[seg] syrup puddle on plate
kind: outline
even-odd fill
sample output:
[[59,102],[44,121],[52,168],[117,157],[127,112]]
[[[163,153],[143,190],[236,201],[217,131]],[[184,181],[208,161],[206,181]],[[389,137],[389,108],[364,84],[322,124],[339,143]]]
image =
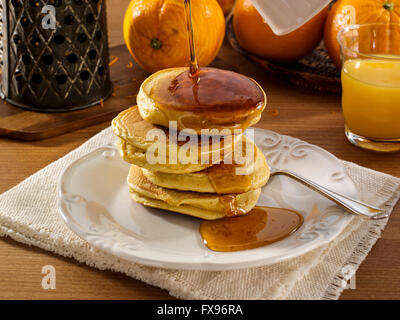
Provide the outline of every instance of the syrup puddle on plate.
[[304,220],[301,214],[294,211],[287,209],[265,207],[257,206],[247,214],[235,217],[229,217],[217,220],[209,221],[203,221],[200,226],[200,233],[206,246],[213,251],[225,252],[238,251],[256,248],[270,244],[286,238],[300,228]]

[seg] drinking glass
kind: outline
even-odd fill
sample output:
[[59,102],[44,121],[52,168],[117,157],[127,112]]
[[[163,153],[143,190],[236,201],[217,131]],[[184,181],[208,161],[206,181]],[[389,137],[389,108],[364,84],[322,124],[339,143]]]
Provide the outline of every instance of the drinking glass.
[[341,48],[342,60],[342,70],[341,74],[342,88],[342,105],[345,121],[345,133],[348,140],[353,144],[359,147],[380,152],[391,152],[400,150],[400,24],[392,23],[373,23],[369,24],[348,26],[339,32],[338,39]]

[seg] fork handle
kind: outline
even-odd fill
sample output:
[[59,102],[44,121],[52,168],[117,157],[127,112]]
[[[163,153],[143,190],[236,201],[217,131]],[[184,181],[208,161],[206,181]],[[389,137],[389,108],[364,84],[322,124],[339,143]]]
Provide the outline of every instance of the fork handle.
[[321,194],[331,200],[351,213],[355,214],[375,220],[379,219],[383,219],[388,217],[388,213],[385,212],[385,210],[371,206],[326,188],[290,170],[278,170],[272,172],[272,175],[277,175],[275,174],[284,175],[290,177],[294,179],[315,191]]

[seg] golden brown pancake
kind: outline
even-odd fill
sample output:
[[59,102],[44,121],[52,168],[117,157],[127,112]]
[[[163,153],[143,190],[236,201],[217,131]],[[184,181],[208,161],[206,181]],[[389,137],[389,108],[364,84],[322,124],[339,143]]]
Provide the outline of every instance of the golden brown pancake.
[[254,148],[254,154],[247,154],[248,157],[244,163],[240,164],[233,163],[229,164],[220,163],[204,170],[196,172],[181,174],[176,174],[161,172],[157,172],[145,169],[141,170],[146,178],[156,185],[161,187],[178,190],[202,192],[225,194],[246,192],[252,189],[260,188],[267,183],[269,176],[269,168],[263,154],[250,139],[243,138]]
[[213,220],[237,214],[244,214],[248,212],[255,206],[261,192],[261,188],[253,189],[244,193],[222,196],[211,193],[203,193],[187,191],[179,191],[160,187],[152,183],[144,176],[140,167],[132,165],[127,180],[131,195],[134,200],[147,206],[158,208],[181,213],[208,220]]
[[140,114],[145,121],[162,126],[168,127],[169,121],[176,121],[178,130],[189,128],[200,134],[202,129],[209,129],[226,130],[240,129],[244,130],[248,127],[258,122],[266,105],[266,96],[264,91],[254,80],[234,72],[211,68],[200,68],[199,81],[194,83],[188,76],[188,68],[171,68],[154,73],[142,83],[137,99]]
[[122,139],[118,139],[117,143],[117,147],[120,154],[124,161],[138,166],[154,172],[162,172],[172,174],[182,174],[195,172],[200,171],[212,166],[212,164],[191,163],[185,164],[177,163],[173,164],[169,163],[165,163],[165,164],[157,162],[150,164],[146,156],[146,151],[139,149],[128,143]]
[[[183,173],[199,171],[218,163],[232,152],[232,144],[241,139],[241,135],[235,136],[226,136],[221,140],[206,139],[193,135],[188,135],[185,141],[176,141],[176,138],[172,136],[174,133],[162,127],[148,123],[141,118],[137,106],[122,111],[112,122],[112,127],[114,134],[120,138],[118,144],[119,150],[125,161],[141,166],[153,171],[157,171],[172,173]],[[188,153],[187,163],[182,163],[181,158],[177,156],[190,148],[194,149],[198,152]],[[164,162],[154,159],[153,163],[149,163],[150,156],[154,154],[165,160]],[[202,159],[208,159],[208,161],[202,161]],[[178,137],[182,132],[176,134]],[[173,140],[170,139],[170,133]]]

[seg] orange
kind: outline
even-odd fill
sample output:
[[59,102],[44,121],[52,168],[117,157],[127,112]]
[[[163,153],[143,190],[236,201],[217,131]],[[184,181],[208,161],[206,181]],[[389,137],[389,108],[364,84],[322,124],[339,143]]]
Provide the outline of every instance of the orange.
[[231,11],[234,5],[235,1],[236,0],[217,0],[217,1],[220,5],[223,11],[224,15],[228,15]]
[[275,35],[269,26],[263,20],[261,16],[252,4],[250,0],[237,0],[234,11],[233,25],[236,37],[238,42],[241,47],[249,52],[272,61],[287,63],[297,61],[312,51],[322,39],[324,22],[327,14],[327,9],[325,9],[304,25],[298,29],[286,35],[280,36]]
[[[129,51],[139,65],[148,71],[152,72],[171,67],[180,67],[189,65],[190,57],[183,0],[131,0],[125,15],[123,30],[125,42]],[[225,31],[225,24],[223,12],[216,0],[192,0],[192,8],[194,36],[197,58],[200,66],[205,66],[212,62],[216,56],[223,42]]]
[[340,0],[332,6],[325,25],[324,38],[325,44],[331,58],[337,67],[341,68],[340,47],[337,38],[338,32],[343,28],[350,25],[357,24],[383,22],[389,22],[400,23],[400,0]]

